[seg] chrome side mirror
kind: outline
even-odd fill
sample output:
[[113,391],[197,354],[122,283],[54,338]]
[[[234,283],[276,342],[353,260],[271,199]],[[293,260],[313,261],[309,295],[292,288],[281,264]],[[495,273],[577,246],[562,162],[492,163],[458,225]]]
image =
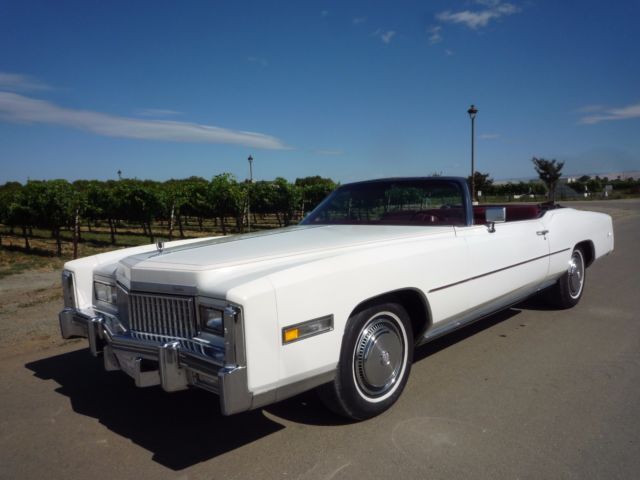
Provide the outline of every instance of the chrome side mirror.
[[506,207],[486,207],[485,212],[485,221],[487,224],[494,223],[502,223],[506,221]]
[[486,207],[485,212],[485,222],[488,226],[488,230],[491,234],[495,232],[495,223],[504,223],[506,220],[506,207]]

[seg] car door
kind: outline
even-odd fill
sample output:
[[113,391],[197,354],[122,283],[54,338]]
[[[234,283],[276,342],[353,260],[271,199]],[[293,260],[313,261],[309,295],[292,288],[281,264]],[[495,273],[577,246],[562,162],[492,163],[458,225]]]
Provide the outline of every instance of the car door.
[[542,222],[538,219],[531,219],[494,224],[494,228],[484,225],[476,225],[465,227],[456,227],[456,235],[465,239],[468,251],[469,267],[468,274],[463,284],[463,290],[471,316],[485,314],[510,304],[535,292],[547,275],[549,267],[549,243]]

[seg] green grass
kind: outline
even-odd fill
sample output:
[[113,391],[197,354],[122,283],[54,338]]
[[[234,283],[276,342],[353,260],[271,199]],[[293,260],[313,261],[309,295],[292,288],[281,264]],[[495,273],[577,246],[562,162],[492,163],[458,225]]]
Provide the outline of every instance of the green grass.
[[[43,255],[40,250],[35,250],[30,253],[25,253],[23,249],[13,249],[4,247],[0,249],[0,278],[15,274],[33,270],[42,271],[50,271],[63,268],[64,259],[56,257],[52,255]],[[5,238],[2,242],[6,242]]]

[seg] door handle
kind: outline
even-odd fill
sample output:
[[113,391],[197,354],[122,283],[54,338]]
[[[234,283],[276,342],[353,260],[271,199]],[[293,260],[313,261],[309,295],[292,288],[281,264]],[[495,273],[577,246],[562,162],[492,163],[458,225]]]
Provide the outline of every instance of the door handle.
[[546,236],[549,232],[549,230],[540,230],[542,231],[538,231],[535,233],[539,236]]

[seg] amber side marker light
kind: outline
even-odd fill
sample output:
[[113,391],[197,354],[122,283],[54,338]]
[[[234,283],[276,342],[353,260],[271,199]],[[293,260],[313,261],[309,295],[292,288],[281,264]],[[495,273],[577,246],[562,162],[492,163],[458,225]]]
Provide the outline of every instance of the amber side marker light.
[[333,315],[328,315],[286,327],[282,329],[282,340],[283,344],[287,344],[333,330]]

